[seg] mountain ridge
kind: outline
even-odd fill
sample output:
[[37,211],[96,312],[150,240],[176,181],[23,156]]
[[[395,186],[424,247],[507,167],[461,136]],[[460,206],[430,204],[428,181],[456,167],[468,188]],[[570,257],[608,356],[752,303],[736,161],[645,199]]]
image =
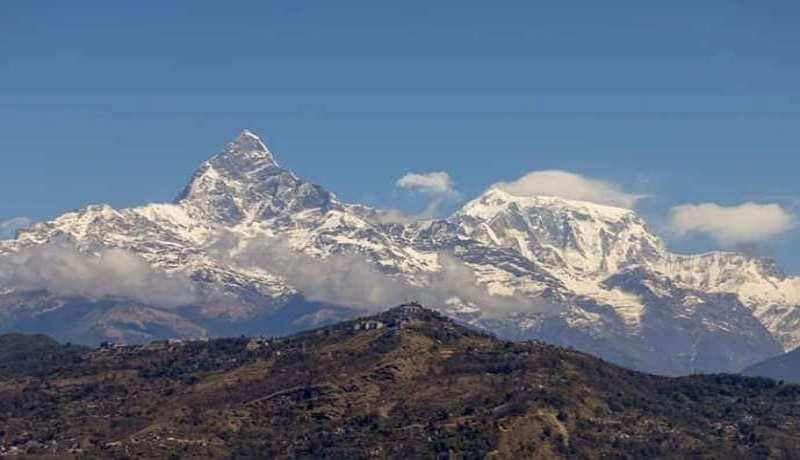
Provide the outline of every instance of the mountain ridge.
[[286,337],[240,338],[166,342],[86,350],[62,363],[36,355],[44,362],[11,375],[0,375],[0,455],[164,458],[171,456],[195,458],[244,457],[304,457],[325,458],[478,456],[500,458],[650,457],[703,457],[707,456],[793,458],[800,444],[797,411],[800,388],[766,379],[728,375],[699,375],[677,378],[660,377],[627,370],[580,352],[531,341],[509,342],[461,325],[438,312],[412,304]]
[[[341,202],[334,194],[282,168],[258,136],[246,130],[218,154],[204,162],[174,202],[117,210],[104,205],[84,208],[20,232],[18,239],[0,242],[0,263],[10,261],[11,271],[25,271],[13,262],[38,246],[46,249],[60,241],[91,257],[113,250],[125,251],[143,260],[149,272],[143,278],[167,278],[161,284],[175,289],[183,283],[190,302],[164,310],[205,334],[270,326],[270,315],[284,315],[291,330],[352,315],[409,298],[419,298],[464,322],[514,339],[542,338],[595,353],[645,371],[680,374],[702,371],[734,371],[800,343],[800,281],[775,271],[762,261],[727,252],[692,256],[669,254],[662,241],[633,210],[546,196],[519,197],[494,188],[469,202],[449,218],[407,223],[385,222],[381,210]],[[57,294],[19,303],[27,295],[10,285],[0,297],[0,318],[9,328],[23,320],[30,323],[60,308]],[[125,341],[160,337],[148,331],[166,327],[165,335],[178,335],[167,322],[144,327],[131,308],[164,308],[145,298],[130,302],[127,315],[120,313],[127,302],[122,298],[112,324],[98,324],[97,337],[113,329],[115,339]],[[338,276],[343,267],[356,267],[361,277]],[[86,288],[85,296],[92,301],[104,299]]]
[[766,359],[760,362],[750,365],[741,372],[742,375],[764,377],[789,383],[800,383],[800,349],[795,349],[784,354]]

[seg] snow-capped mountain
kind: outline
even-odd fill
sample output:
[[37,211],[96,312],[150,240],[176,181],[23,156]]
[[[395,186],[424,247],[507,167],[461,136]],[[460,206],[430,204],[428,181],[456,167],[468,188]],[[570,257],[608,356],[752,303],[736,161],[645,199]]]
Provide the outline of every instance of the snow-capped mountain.
[[547,196],[520,197],[492,188],[446,219],[398,223],[382,210],[341,202],[334,194],[282,168],[257,136],[245,130],[220,153],[202,165],[174,202],[117,210],[104,206],[90,206],[21,232],[17,239],[0,242],[0,328],[37,330],[78,341],[114,340],[137,341],[169,336],[190,337],[243,333],[278,333],[328,322],[369,309],[418,298],[463,321],[513,339],[541,339],[591,352],[622,364],[653,372],[677,374],[699,371],[735,371],[800,344],[800,280],[783,275],[773,263],[732,253],[712,253],[693,256],[672,254],[639,216],[630,210]]

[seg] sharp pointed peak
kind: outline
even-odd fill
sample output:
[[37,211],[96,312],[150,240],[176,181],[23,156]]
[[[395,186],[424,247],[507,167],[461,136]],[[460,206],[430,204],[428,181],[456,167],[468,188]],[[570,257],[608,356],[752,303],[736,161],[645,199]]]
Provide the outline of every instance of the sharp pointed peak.
[[221,151],[203,163],[195,173],[190,182],[177,197],[176,201],[184,200],[193,194],[197,182],[219,174],[223,176],[239,180],[247,176],[251,176],[262,171],[278,170],[280,167],[269,150],[258,135],[247,129],[243,129],[235,139],[227,143]]
[[279,167],[279,165],[260,137],[256,134],[246,129],[241,131],[235,139],[226,144],[223,150],[213,157],[206,163],[225,169],[241,171],[251,171],[266,168]]
[[243,129],[232,143],[243,144],[253,144],[254,146],[261,147],[266,150],[266,148],[258,135],[251,131],[247,129]]
[[249,157],[254,159],[261,158],[267,158],[274,162],[272,155],[260,137],[256,133],[244,128],[234,140],[228,143],[223,151],[220,155],[237,155]]

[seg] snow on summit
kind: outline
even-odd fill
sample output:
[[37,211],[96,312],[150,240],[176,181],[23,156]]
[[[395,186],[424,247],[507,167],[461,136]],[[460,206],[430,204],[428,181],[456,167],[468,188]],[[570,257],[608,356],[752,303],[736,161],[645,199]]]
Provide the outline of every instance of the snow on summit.
[[[18,239],[0,242],[0,319],[6,328],[22,323],[70,340],[87,342],[110,339],[133,342],[172,336],[279,333],[316,325],[314,318],[338,319],[418,298],[461,321],[512,339],[540,339],[585,350],[626,366],[666,374],[733,371],[800,344],[800,282],[771,269],[762,261],[731,253],[691,256],[672,255],[634,210],[547,195],[518,196],[494,187],[447,218],[422,222],[386,223],[379,218],[382,211],[339,201],[334,194],[280,166],[259,136],[245,129],[198,169],[175,201],[119,210],[94,205],[22,231]],[[159,305],[151,297],[135,295],[137,289],[85,291],[81,296],[57,291],[58,279],[49,280],[50,291],[32,290],[26,280],[32,269],[19,264],[33,248],[45,257],[56,245],[68,244],[90,261],[111,251],[124,251],[125,260],[139,260],[147,269],[146,278],[173,287],[185,282],[193,297],[183,305]],[[102,293],[132,292],[127,298]],[[72,260],[78,273],[86,263]]]

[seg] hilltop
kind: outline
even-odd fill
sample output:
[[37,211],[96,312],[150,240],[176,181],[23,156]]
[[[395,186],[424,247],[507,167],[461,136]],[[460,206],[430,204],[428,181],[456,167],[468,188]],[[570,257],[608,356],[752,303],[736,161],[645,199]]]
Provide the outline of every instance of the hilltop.
[[49,363],[45,374],[26,373],[0,378],[0,445],[3,453],[116,457],[306,457],[437,457],[455,455],[502,458],[702,456],[728,457],[800,456],[800,387],[765,379],[722,375],[671,378],[649,375],[621,368],[585,354],[536,342],[508,342],[459,324],[417,304],[408,304],[381,313],[282,338],[239,338],[165,342],[83,351],[75,362]]

